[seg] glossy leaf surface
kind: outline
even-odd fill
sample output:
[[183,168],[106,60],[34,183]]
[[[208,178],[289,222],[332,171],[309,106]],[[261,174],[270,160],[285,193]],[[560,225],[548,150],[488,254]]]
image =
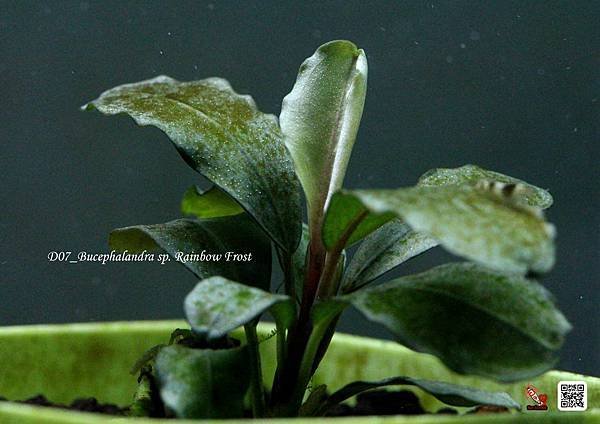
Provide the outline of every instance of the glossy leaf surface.
[[503,381],[513,381],[538,375],[556,364],[558,350],[571,327],[566,319],[555,306],[551,295],[538,283],[513,274],[507,275],[470,263],[457,263],[439,266],[423,273],[400,278],[375,287],[363,289],[339,299],[349,302],[371,320],[380,323],[396,334],[400,341],[419,350],[436,355],[448,366],[457,372],[481,375]]
[[237,94],[225,79],[215,78],[189,82],[180,82],[166,76],[160,76],[149,80],[119,86],[105,92],[97,99],[83,107],[87,109],[96,109],[107,115],[126,113],[140,125],[153,125],[166,133],[187,163],[238,201],[285,251],[293,252],[300,240],[301,212],[299,186],[275,116],[261,113],[250,96]]

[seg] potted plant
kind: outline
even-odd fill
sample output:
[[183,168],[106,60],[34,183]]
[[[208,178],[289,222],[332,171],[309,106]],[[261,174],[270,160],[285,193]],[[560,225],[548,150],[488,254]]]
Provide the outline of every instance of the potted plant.
[[[489,406],[509,412],[491,417],[470,414],[453,417],[430,416],[418,422],[468,422],[558,419],[552,412],[523,414],[526,393],[535,404],[556,411],[558,381],[575,381],[587,384],[588,413],[560,413],[559,420],[595,420],[600,390],[598,379],[548,370],[557,362],[557,353],[570,326],[545,289],[534,280],[552,268],[554,261],[554,229],[541,212],[553,203],[549,192],[517,179],[472,165],[427,171],[414,186],[390,190],[343,190],[342,183],[361,117],[366,92],[367,64],[365,53],[349,41],[333,41],[323,45],[303,63],[291,93],[284,100],[279,120],[258,110],[251,97],[237,94],[225,80],[215,78],[183,83],[164,76],[111,89],[84,107],[109,115],[127,113],[140,125],[154,125],[165,132],[186,162],[215,185],[206,192],[192,186],[182,198],[182,212],[192,217],[154,225],[140,225],[116,229],[110,234],[111,255],[152,255],[161,250],[185,266],[201,280],[183,302],[187,324],[178,322],[117,323],[5,328],[0,331],[0,395],[19,400],[39,391],[55,402],[68,402],[79,395],[130,406],[122,413],[131,417],[207,419],[290,418],[317,419],[340,412],[341,404],[364,392],[395,386],[409,387],[417,392],[424,409],[434,412],[449,405],[462,414],[474,407]],[[349,305],[394,333],[400,342],[423,353],[386,342],[335,334],[336,322]],[[106,418],[8,402],[0,403],[1,422],[96,422]],[[391,269],[437,245],[468,261],[447,264],[380,284],[373,283]],[[276,257],[284,279],[271,290],[272,256]],[[302,222],[301,190],[305,195],[308,224]],[[275,325],[258,324],[265,314],[271,314]],[[367,412],[377,415],[387,413],[375,406]],[[345,252],[359,243],[350,260]],[[126,371],[135,361],[133,378]]]

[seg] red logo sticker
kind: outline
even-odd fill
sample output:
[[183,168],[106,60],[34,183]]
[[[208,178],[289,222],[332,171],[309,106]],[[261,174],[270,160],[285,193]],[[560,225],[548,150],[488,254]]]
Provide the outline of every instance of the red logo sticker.
[[527,410],[548,410],[547,402],[548,398],[546,394],[539,393],[539,391],[536,387],[529,383],[525,390],[526,397],[530,399],[534,404],[528,404],[526,407]]

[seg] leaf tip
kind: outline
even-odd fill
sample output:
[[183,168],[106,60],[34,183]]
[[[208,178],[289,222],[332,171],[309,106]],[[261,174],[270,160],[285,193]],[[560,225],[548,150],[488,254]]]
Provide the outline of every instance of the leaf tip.
[[346,40],[341,39],[339,40],[333,40],[326,43],[322,45],[318,48],[318,51],[327,52],[334,52],[338,53],[345,52],[352,54],[356,57],[358,57],[362,51],[361,49],[359,50],[357,46],[353,42]]
[[83,111],[91,111],[96,109],[95,105],[93,101],[92,101],[80,106],[80,110]]

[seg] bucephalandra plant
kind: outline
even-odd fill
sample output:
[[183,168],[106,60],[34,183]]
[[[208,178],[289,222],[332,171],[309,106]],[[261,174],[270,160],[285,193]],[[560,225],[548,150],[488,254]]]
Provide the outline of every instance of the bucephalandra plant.
[[[251,97],[235,93],[226,80],[215,78],[183,83],[164,76],[111,89],[84,107],[112,115],[126,112],[139,124],[156,126],[166,133],[186,162],[215,185],[204,192],[193,186],[183,197],[182,211],[192,217],[155,225],[140,225],[114,230],[110,236],[111,248],[133,252],[160,248],[175,258],[183,252],[198,260],[180,260],[200,281],[185,299],[184,308],[191,330],[175,330],[169,343],[151,348],[135,367],[141,378],[131,413],[138,415],[215,418],[242,417],[249,408],[253,417],[324,415],[335,405],[365,390],[391,385],[415,385],[450,405],[467,406],[487,404],[519,408],[506,393],[491,393],[446,383],[396,376],[380,382],[355,382],[331,394],[322,385],[306,393],[311,379],[327,349],[340,315],[350,304],[367,318],[389,328],[403,344],[437,356],[452,370],[510,382],[539,374],[553,366],[570,324],[555,307],[551,295],[532,278],[550,270],[554,262],[554,228],[544,220],[543,212],[553,201],[547,191],[508,176],[471,165],[453,169],[434,169],[424,174],[414,186],[396,189],[343,190],[341,186],[362,115],[367,83],[367,61],[364,52],[348,41],[332,41],[321,47],[301,65],[295,86],[284,100],[279,120],[258,110]],[[375,280],[400,264],[438,245],[470,262],[452,263],[376,285]],[[276,372],[271,385],[264,386],[256,325],[266,312],[275,319],[277,354]],[[272,248],[282,269],[283,281],[270,293]],[[231,337],[230,333],[242,325],[246,336],[243,344]],[[302,223],[301,187],[306,198],[308,223]],[[202,260],[201,252],[224,255],[220,260]],[[345,251],[360,242],[349,262]]]

